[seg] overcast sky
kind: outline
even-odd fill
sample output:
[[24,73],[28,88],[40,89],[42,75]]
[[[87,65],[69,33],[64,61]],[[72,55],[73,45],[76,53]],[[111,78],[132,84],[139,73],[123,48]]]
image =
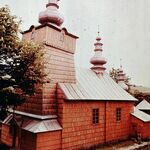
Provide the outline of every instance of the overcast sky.
[[[119,68],[120,64],[120,59],[122,59],[122,63],[124,71],[128,75],[132,78],[132,83],[145,86],[150,86],[150,21],[150,0],[62,0],[59,2],[60,8],[60,12],[64,15],[65,21],[63,25],[67,28],[69,32],[76,34],[80,38],[77,42],[76,59],[76,66],[79,66],[89,68],[90,66],[89,60],[93,56],[94,52],[94,45],[95,39],[97,35],[98,25],[100,25],[100,35],[102,39],[103,47],[103,55],[108,61],[106,66],[108,72],[111,67]],[[45,5],[48,0],[0,0],[0,6],[9,5],[12,13],[21,18],[23,21],[21,28],[22,30],[26,30],[32,25],[38,25],[38,16],[39,12],[45,10]]]

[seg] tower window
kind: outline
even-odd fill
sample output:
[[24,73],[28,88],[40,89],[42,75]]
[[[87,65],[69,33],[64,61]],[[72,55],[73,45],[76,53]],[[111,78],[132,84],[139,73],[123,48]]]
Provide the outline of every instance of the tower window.
[[121,108],[116,108],[116,121],[120,121],[121,119]]
[[97,108],[92,110],[92,114],[93,120],[92,119],[93,124],[95,124],[99,123],[99,109]]

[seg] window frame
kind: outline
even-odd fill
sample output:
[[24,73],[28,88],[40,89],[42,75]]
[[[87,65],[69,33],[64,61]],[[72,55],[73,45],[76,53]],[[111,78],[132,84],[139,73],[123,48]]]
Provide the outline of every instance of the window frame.
[[121,121],[122,117],[122,108],[121,107],[117,107],[116,110],[116,121],[119,122]]
[[92,111],[92,124],[99,124],[99,120],[100,118],[99,115],[100,117],[100,113],[99,110],[100,112],[99,108],[93,108]]

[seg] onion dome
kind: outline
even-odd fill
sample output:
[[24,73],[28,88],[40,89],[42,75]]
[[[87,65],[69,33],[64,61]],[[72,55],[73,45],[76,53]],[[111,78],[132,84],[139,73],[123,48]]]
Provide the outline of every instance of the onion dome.
[[118,71],[118,74],[117,81],[120,86],[125,90],[128,90],[129,88],[127,84],[125,82],[126,78],[126,74],[123,72],[122,67],[122,65]]
[[99,36],[99,31],[98,33],[98,37],[96,39],[96,43],[94,44],[95,48],[94,50],[95,52],[94,56],[91,58],[90,63],[94,65],[90,68],[94,71],[94,72],[98,74],[102,73],[103,75],[103,73],[106,69],[103,65],[107,63],[106,59],[103,57],[102,56],[102,50],[103,52],[102,48],[103,44],[99,41],[101,41],[101,38]]
[[61,26],[64,21],[63,17],[62,16],[58,11],[59,6],[58,5],[58,1],[60,0],[49,0],[48,4],[46,6],[47,9],[46,10],[39,13],[39,23],[43,24],[47,23],[51,23],[57,25],[57,26]]

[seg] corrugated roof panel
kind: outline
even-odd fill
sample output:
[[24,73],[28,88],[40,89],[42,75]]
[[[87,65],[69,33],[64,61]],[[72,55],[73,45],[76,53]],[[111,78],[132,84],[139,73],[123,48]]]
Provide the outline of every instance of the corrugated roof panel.
[[78,80],[76,85],[78,89],[79,89],[83,96],[83,99],[87,99],[85,98],[90,97],[89,92],[88,94],[84,87],[82,87],[80,83],[79,84]]
[[3,122],[5,124],[9,124],[9,123],[13,117],[13,114],[9,114],[11,115],[7,116]]
[[33,131],[37,129],[37,127],[38,121],[34,120],[27,120],[23,122],[23,124],[22,128],[26,130],[31,131],[32,130]]
[[[105,89],[101,88],[101,86],[98,86],[97,77],[95,78],[96,77],[91,74],[94,72],[88,72],[87,74],[86,70],[82,70],[77,76],[77,79],[81,86],[83,87],[90,97],[89,98],[87,97],[86,99],[97,99],[97,95],[99,97],[103,97],[105,100],[105,97],[104,92],[101,92]],[[99,88],[99,91],[96,89]]]
[[106,78],[106,73],[104,76],[100,75],[98,76],[101,81],[101,88],[103,88],[105,92],[105,96],[107,96],[106,100],[107,99],[111,99],[109,98],[114,99],[116,96],[116,91],[114,87],[113,88],[113,84],[111,84],[111,80],[108,78]]
[[57,120],[55,119],[51,120],[42,120],[44,121],[37,120],[33,120],[28,124],[26,124],[26,127],[24,124],[22,128],[25,130],[35,133],[44,132],[50,131],[54,131],[61,130],[62,128],[59,124]]
[[133,116],[143,121],[144,122],[150,122],[150,115],[147,114],[141,111],[135,107],[134,110],[134,112],[132,114]]
[[107,73],[105,73],[102,75],[96,75],[92,70],[88,69],[78,69],[77,72],[77,83],[75,84],[65,83],[61,83],[59,84],[61,88],[66,96],[66,99],[75,100],[115,100],[127,100],[136,101],[136,99],[119,86]]
[[[42,132],[53,131],[62,130],[62,128],[58,122],[57,119],[45,120],[40,120],[26,117],[18,115],[15,115],[14,118],[17,124],[23,129],[33,133],[38,133]],[[11,113],[4,121],[3,123],[8,124],[9,124],[12,119],[13,119],[13,115]],[[20,121],[20,116],[21,118],[21,124]],[[17,123],[19,122],[20,124]]]
[[103,77],[104,81],[105,80],[104,84],[107,85],[107,90],[108,88],[111,93],[113,97],[114,95],[114,98],[118,98],[119,101],[120,97],[124,97],[125,98],[126,96],[126,99],[129,99],[129,97],[132,98],[132,96],[130,95],[124,90],[113,80],[112,81],[112,77],[111,79],[108,74],[105,74]]
[[36,128],[31,129],[31,131],[33,131],[35,133],[49,130],[50,129],[46,127],[44,123],[44,121],[39,123],[38,123]]
[[63,91],[67,99],[74,99],[71,94],[68,90],[66,85],[63,83],[58,84],[60,85],[60,87]]
[[79,89],[78,86],[74,84],[71,84],[72,87],[76,92],[79,98],[81,97],[83,99],[86,97],[82,94],[85,92],[80,91],[80,87]]
[[75,89],[70,85],[72,84],[66,83],[66,87],[71,94],[73,98],[74,96],[74,99],[79,99],[79,98],[78,94],[77,94]]
[[141,110],[150,110],[150,103],[145,100],[142,101],[135,107]]

